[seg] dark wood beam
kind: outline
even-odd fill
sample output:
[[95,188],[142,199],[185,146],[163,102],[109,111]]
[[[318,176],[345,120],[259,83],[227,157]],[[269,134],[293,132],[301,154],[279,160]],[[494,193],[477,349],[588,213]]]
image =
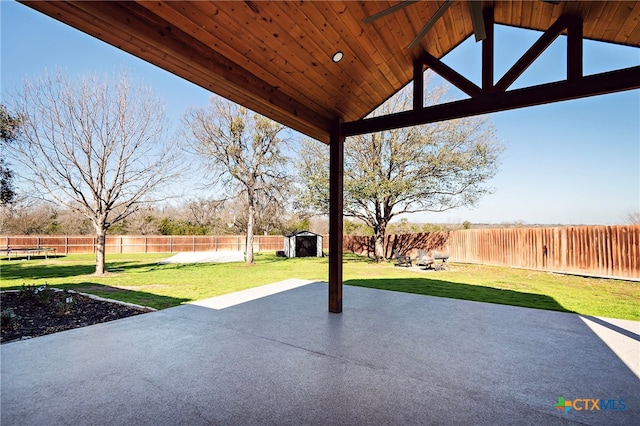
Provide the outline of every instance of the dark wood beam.
[[486,36],[482,43],[482,74],[481,78],[483,91],[492,89],[494,81],[494,12],[493,8],[488,8],[483,10],[483,15],[485,23],[485,28]]
[[332,127],[330,137],[330,190],[329,223],[329,312],[334,313],[342,313],[343,264],[343,184],[344,164],[343,160],[344,152],[344,145],[343,124],[342,120],[337,120]]
[[468,95],[472,97],[479,95],[481,91],[480,87],[479,87],[438,59],[434,57],[425,51],[421,58],[422,62],[432,70],[443,78]]
[[567,79],[571,81],[581,78],[583,75],[583,20],[580,18],[573,18],[567,28]]
[[548,30],[543,33],[540,37],[505,74],[495,85],[495,91],[506,91],[530,65],[551,45],[556,38],[560,36],[563,30],[566,29],[571,21],[568,16],[560,16],[551,26]]
[[538,105],[636,89],[640,89],[640,66],[573,79],[504,92],[499,92],[484,94],[474,98],[433,106],[417,111],[408,111],[384,116],[344,123],[343,130],[345,136],[369,133],[460,118]]
[[416,110],[422,109],[424,106],[424,66],[423,61],[419,60],[414,62],[413,87],[413,109]]

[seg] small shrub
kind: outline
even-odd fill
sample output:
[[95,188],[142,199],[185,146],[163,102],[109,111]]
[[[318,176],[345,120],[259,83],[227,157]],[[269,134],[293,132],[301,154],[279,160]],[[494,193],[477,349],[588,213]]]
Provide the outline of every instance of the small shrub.
[[45,285],[39,286],[33,284],[29,285],[23,284],[22,286],[21,293],[22,297],[28,300],[34,300],[38,305],[45,306],[51,302],[54,293],[53,289],[49,288],[48,284],[45,283]]
[[4,309],[0,312],[0,321],[2,326],[5,327],[11,324],[11,323],[17,316],[11,307]]

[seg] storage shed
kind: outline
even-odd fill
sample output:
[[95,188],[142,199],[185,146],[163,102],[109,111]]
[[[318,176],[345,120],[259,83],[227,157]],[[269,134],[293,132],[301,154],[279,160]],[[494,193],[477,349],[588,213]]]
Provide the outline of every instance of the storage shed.
[[284,235],[284,255],[289,258],[298,257],[322,257],[323,241],[323,236],[307,231],[297,231],[295,232]]

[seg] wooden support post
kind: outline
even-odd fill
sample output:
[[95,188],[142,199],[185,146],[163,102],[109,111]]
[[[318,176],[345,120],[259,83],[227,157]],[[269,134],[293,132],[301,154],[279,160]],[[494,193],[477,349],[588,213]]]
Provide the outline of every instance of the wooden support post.
[[494,84],[494,13],[493,8],[487,8],[483,10],[484,23],[486,36],[482,43],[482,89],[488,91],[492,89]]
[[330,191],[329,224],[329,312],[334,313],[342,313],[343,264],[343,170],[344,138],[342,128],[344,122],[340,119],[332,124],[330,139]]
[[413,109],[416,110],[422,109],[424,106],[423,102],[424,96],[424,73],[423,75],[424,66],[422,60],[419,59],[414,62],[413,79]]
[[572,81],[578,81],[583,75],[583,22],[581,18],[577,17],[572,17],[567,28],[567,80]]

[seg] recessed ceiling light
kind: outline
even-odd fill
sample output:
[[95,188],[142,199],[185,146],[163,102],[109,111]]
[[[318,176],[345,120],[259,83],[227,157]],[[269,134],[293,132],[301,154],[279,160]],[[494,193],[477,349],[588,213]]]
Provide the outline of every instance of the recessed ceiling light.
[[344,55],[342,51],[336,51],[332,57],[332,61],[335,63],[337,63],[342,59]]

